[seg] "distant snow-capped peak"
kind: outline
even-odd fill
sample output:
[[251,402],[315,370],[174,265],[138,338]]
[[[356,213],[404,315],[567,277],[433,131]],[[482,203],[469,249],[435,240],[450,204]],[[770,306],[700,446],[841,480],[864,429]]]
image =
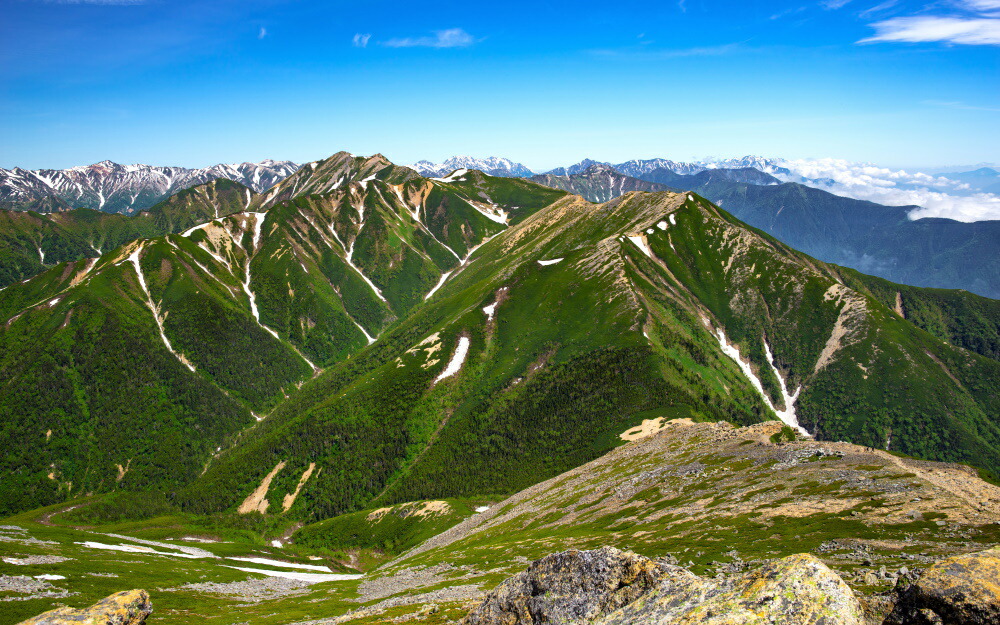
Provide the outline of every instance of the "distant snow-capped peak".
[[495,157],[478,158],[464,155],[452,157],[441,163],[436,164],[430,161],[422,160],[409,166],[423,176],[440,177],[448,174],[458,169],[478,170],[489,175],[508,177],[525,177],[533,175],[532,171],[522,164],[506,158]]
[[108,212],[133,213],[146,209],[170,195],[186,188],[221,178],[236,181],[258,192],[268,189],[299,169],[298,165],[289,161],[275,161],[270,159],[257,163],[221,164],[203,168],[166,167],[141,164],[123,165],[107,160],[92,164],[59,170],[48,169],[28,170],[17,168],[10,170],[0,169],[0,204],[16,206],[44,198],[54,196],[70,206],[91,208]]

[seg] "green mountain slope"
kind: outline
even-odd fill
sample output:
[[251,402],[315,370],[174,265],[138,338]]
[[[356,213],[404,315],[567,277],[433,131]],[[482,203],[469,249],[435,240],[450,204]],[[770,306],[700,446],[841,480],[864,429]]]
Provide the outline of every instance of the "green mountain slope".
[[[247,193],[228,194],[241,211],[222,217],[226,205],[202,188],[178,194],[145,219],[174,229],[196,214],[211,220],[177,234],[135,241],[95,258],[60,264],[25,282],[14,284],[0,292],[0,410],[5,411],[0,439],[11,452],[0,464],[15,477],[6,479],[0,509],[13,510],[49,503],[82,492],[114,489],[169,489],[191,480],[224,442],[274,407],[306,379],[362,349],[433,290],[445,273],[460,265],[471,250],[506,227],[505,219],[519,219],[564,194],[518,180],[490,179],[477,173],[451,182],[424,180],[381,159],[356,159],[342,154],[334,158],[343,178],[340,188],[309,194],[288,193],[289,200],[256,201]],[[136,443],[124,446],[106,434],[127,426],[135,432]],[[278,194],[301,185],[315,192],[315,179],[299,176]],[[134,394],[126,373],[141,368],[136,384],[144,390]],[[391,181],[402,175],[400,185],[371,177],[370,170]],[[313,163],[308,172],[321,176],[327,171]]]
[[[4,413],[5,468],[20,493],[1,502],[11,511],[85,492],[115,489],[177,491],[176,502],[195,512],[265,510],[307,520],[412,500],[513,492],[592,459],[620,444],[623,431],[664,417],[749,424],[778,418],[816,434],[938,459],[963,460],[997,472],[1000,365],[994,358],[997,311],[978,297],[884,284],[815,260],[744,224],[696,195],[634,192],[600,205],[526,181],[461,170],[430,180],[384,160],[340,154],[305,167],[239,212],[160,238],[138,240],[95,259],[63,264],[0,292],[0,404]],[[139,404],[124,373],[147,361]],[[134,446],[106,440],[105,432],[127,425],[136,431]],[[903,300],[904,316],[895,311],[896,292]]]
[[299,493],[288,513],[297,518],[315,518],[411,500],[512,492],[596,457],[622,442],[619,434],[648,420],[683,417],[750,423],[780,417],[817,435],[936,458],[966,461],[997,471],[1000,430],[996,418],[1000,362],[948,344],[904,319],[873,296],[842,285],[841,271],[793,250],[694,195],[631,194],[598,206],[570,196],[528,217],[492,239],[450,275],[433,297],[384,333],[375,344],[307,383],[235,446],[221,454],[177,500],[192,511],[233,510],[254,500],[256,510],[284,511],[285,494]]
[[731,175],[710,170],[688,177],[661,168],[642,177],[647,180],[699,193],[751,225],[762,229],[790,245],[824,261],[843,265],[896,282],[934,288],[961,288],[992,298],[1000,298],[1000,257],[995,253],[1000,241],[1000,221],[960,222],[947,219],[927,218],[911,221],[908,216],[914,206],[894,207],[837,196],[822,190],[794,183],[760,185],[733,181]]
[[224,179],[219,179],[179,192],[136,216],[112,214],[90,209],[78,209],[44,215],[28,211],[0,211],[0,287],[28,278],[55,264],[100,256],[101,250],[111,250],[134,240],[179,232],[211,219],[245,210],[255,194],[241,184]]

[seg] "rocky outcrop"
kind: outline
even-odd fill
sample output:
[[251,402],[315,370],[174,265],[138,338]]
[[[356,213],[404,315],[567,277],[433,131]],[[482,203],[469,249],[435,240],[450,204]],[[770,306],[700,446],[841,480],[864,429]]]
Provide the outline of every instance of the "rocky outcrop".
[[538,623],[578,623],[587,622],[630,603],[653,589],[667,568],[673,568],[638,555],[609,547],[591,551],[568,551],[548,556],[532,563],[527,570],[505,581],[488,594],[485,600],[462,621],[466,625],[524,625]]
[[727,624],[814,625],[863,625],[862,607],[850,588],[831,570],[815,557],[807,554],[794,555],[769,563],[758,570],[725,580],[711,580],[699,577],[680,567],[610,548],[592,551],[571,551],[549,556],[531,564],[528,570],[509,579],[496,588],[462,621],[466,625],[513,625],[551,623],[607,625],[723,625]]
[[70,608],[58,608],[22,622],[18,625],[143,625],[153,610],[150,598],[146,590],[136,589],[116,593],[87,608],[78,609]]
[[963,555],[943,560],[928,568],[916,582],[899,591],[899,597],[893,611],[885,620],[885,625],[995,625],[1000,623],[1000,549],[995,548],[984,552]]
[[808,554],[797,554],[768,563],[759,569],[724,581],[706,580],[685,572],[688,576],[676,575],[640,599],[597,621],[601,625],[649,624],[670,625],[748,625],[752,624],[799,625],[862,625],[864,620],[861,606],[853,592],[840,577],[815,557]]

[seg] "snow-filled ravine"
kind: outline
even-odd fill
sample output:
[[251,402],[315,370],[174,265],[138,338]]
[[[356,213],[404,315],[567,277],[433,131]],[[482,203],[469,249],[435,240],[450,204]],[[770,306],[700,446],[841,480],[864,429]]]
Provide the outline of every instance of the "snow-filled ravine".
[[737,347],[729,343],[723,330],[719,327],[716,331],[716,336],[723,352],[735,362],[760,395],[767,406],[782,422],[806,436],[812,435],[798,423],[794,405],[801,390],[800,386],[793,394],[788,392],[786,381],[775,366],[772,352],[768,344],[764,341],[765,352],[770,366],[778,379],[784,403],[785,409],[780,411],[775,408],[764,389],[761,381],[753,371],[749,363],[743,359]]

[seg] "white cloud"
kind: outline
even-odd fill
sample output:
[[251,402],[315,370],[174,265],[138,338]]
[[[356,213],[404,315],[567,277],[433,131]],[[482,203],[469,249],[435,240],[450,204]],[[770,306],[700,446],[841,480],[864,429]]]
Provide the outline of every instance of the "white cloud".
[[437,31],[431,36],[411,38],[391,39],[383,44],[390,47],[421,47],[444,48],[467,47],[477,42],[470,34],[460,28],[454,28]]
[[260,40],[266,37],[268,33],[265,27],[260,27],[257,38]]
[[1000,19],[922,16],[920,17],[899,17],[872,24],[876,31],[874,36],[859,41],[859,43],[888,42],[942,42],[971,45],[1000,45]]
[[370,34],[356,33],[353,38],[352,41],[353,46],[363,48],[367,47],[369,41],[372,35]]
[[821,3],[826,9],[831,10],[835,10],[841,8],[850,2],[850,0],[826,0]]
[[974,11],[985,11],[1000,10],[1000,0],[964,0],[963,4],[970,9]]
[[909,214],[910,218],[941,217],[967,222],[1000,219],[1000,196],[993,194],[956,195],[952,192],[968,189],[968,185],[943,177],[924,173],[890,169],[866,163],[857,163],[839,159],[826,158],[779,161],[778,165],[790,170],[792,174],[773,174],[786,181],[803,183],[839,195],[894,206],[920,206]]

